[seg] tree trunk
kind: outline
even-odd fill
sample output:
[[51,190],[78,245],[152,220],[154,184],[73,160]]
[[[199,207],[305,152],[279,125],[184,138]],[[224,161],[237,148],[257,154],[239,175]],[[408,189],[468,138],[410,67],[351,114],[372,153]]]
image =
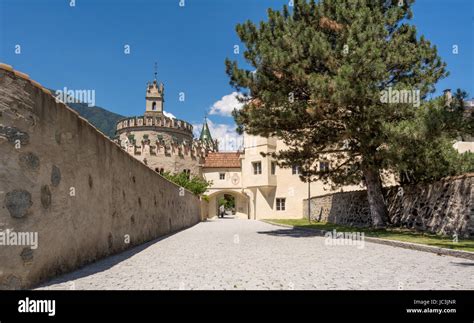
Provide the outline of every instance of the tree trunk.
[[367,189],[368,202],[369,204],[373,227],[377,228],[381,228],[385,227],[389,219],[388,215],[388,211],[384,201],[382,189],[382,184],[380,178],[379,170],[369,167],[364,170],[364,176]]

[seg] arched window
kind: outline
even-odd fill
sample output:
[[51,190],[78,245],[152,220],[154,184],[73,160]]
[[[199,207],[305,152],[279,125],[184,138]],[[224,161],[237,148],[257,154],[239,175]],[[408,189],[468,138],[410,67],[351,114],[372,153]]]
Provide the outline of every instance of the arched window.
[[152,105],[152,110],[155,111],[156,109],[156,102],[153,102]]

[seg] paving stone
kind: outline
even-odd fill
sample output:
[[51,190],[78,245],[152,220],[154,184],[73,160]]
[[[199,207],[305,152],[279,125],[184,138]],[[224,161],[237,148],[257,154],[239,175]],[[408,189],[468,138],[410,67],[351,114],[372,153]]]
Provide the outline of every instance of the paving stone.
[[[290,289],[290,282],[294,289],[365,289],[376,290],[387,289],[398,290],[401,283],[404,289],[474,289],[474,261],[366,242],[364,248],[348,245],[325,245],[325,238],[253,220],[217,219],[204,222],[170,236],[124,252],[104,259],[73,272],[52,280],[41,287],[69,289],[71,282],[75,282],[75,289],[156,289],[160,290],[175,289],[224,289],[228,290],[243,289]],[[240,242],[236,248],[232,240],[235,234],[239,234]]]

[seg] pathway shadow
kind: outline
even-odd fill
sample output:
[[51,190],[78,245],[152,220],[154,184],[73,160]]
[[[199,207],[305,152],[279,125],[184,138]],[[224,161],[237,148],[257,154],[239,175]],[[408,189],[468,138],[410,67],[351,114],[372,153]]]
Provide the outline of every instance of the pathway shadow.
[[258,234],[263,234],[273,236],[293,237],[298,238],[312,237],[319,236],[324,236],[324,234],[320,232],[290,228],[286,229],[279,229],[268,231],[257,231]]
[[452,262],[453,265],[458,266],[474,267],[474,262]]
[[31,288],[31,289],[42,288],[46,288],[52,285],[59,284],[85,277],[104,271],[130,258],[136,254],[141,252],[156,243],[172,236],[184,230],[183,229],[144,243],[113,255],[104,257],[93,262],[87,263],[73,270],[73,271],[64,273],[59,276],[52,278],[49,280]]
[[216,217],[215,217],[208,219],[207,220],[202,222],[202,223],[209,222],[215,222],[219,220],[225,220],[238,219],[238,218],[232,215],[226,215],[226,216],[222,218]]

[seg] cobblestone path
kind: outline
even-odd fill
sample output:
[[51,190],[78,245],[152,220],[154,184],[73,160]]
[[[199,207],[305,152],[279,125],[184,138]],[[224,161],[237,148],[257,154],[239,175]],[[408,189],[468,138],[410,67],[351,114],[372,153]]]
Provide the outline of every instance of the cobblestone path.
[[409,289],[474,289],[474,262],[468,260],[366,242],[363,248],[352,245],[326,245],[324,237],[315,236],[307,232],[276,226],[259,221],[224,218],[200,223],[191,228],[104,259],[68,274],[56,278],[42,285],[41,289],[210,289]]

